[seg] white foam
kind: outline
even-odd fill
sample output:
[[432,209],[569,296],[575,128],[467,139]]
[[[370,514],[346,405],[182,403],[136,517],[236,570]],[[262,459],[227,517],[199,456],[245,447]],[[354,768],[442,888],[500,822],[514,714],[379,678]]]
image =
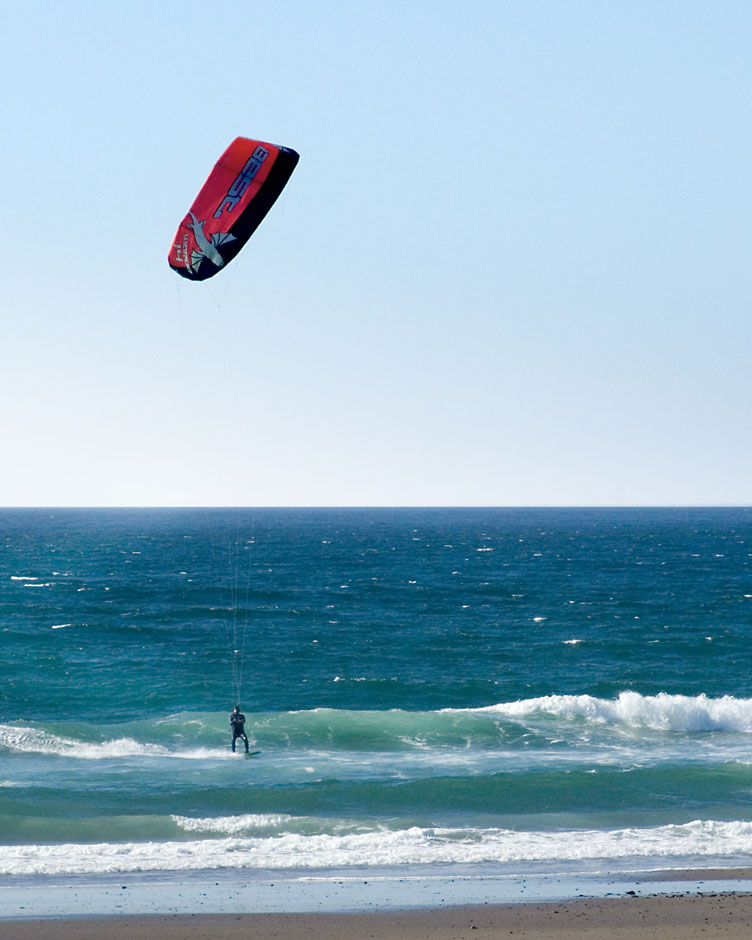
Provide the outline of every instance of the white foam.
[[63,756],[84,759],[109,759],[116,757],[151,755],[169,755],[170,751],[159,745],[139,742],[130,738],[125,738],[96,742],[83,742],[55,735],[36,728],[10,725],[0,725],[0,747],[27,753],[59,754]]
[[637,728],[648,728],[656,730],[692,732],[721,730],[752,733],[752,700],[727,696],[713,699],[703,694],[693,697],[663,693],[653,696],[645,696],[628,690],[612,700],[602,699],[587,695],[554,695],[489,706],[474,711],[496,713],[513,718],[533,716],[537,714],[570,719],[580,719],[605,724],[619,724]]
[[286,814],[243,814],[236,816],[195,818],[176,815],[171,817],[176,824],[186,832],[200,834],[257,837],[272,837],[297,835],[309,837],[319,835],[339,836],[354,833],[363,833],[373,828],[363,821],[352,819],[336,819],[308,816],[293,816]]
[[195,818],[174,815],[172,819],[183,829],[188,832],[201,833],[201,832],[224,833],[230,835],[248,834],[268,830],[276,832],[293,821],[295,817],[285,814],[243,814],[239,816]]
[[104,760],[116,758],[161,758],[173,760],[232,760],[236,757],[229,749],[200,747],[191,749],[172,750],[162,745],[148,742],[141,742],[129,737],[107,739],[87,742],[68,738],[31,727],[0,724],[0,748],[29,753],[55,754],[68,758],[86,760]]
[[598,861],[655,860],[670,866],[671,859],[743,856],[752,853],[752,822],[699,821],[642,829],[545,831],[522,832],[502,829],[411,828],[392,832],[383,828],[343,835],[283,833],[270,838],[236,838],[134,843],[65,844],[4,846],[0,861],[0,875],[90,874],[235,868],[246,869],[315,869],[384,866],[544,862]]

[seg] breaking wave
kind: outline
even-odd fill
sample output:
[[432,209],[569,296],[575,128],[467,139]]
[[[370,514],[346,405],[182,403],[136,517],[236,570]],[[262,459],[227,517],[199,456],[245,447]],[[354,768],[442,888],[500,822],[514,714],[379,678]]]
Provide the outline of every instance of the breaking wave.
[[694,697],[661,693],[654,696],[645,696],[626,690],[613,700],[602,699],[587,695],[553,695],[491,706],[479,711],[514,719],[536,716],[547,716],[568,720],[576,719],[603,724],[611,724],[662,731],[681,732],[702,732],[717,731],[752,732],[752,700],[726,696],[714,699],[702,694]]
[[[752,734],[752,699],[662,694],[647,696],[626,690],[613,700],[586,695],[552,695],[474,708],[427,711],[318,709],[248,715],[248,729],[254,746],[262,749],[364,753],[430,750],[452,751],[513,749],[524,740],[525,748],[545,747],[570,735],[584,741],[608,730],[692,735],[716,732]],[[84,759],[147,756],[151,757],[216,758],[229,755],[226,714],[183,714],[128,724],[107,726],[80,723],[47,727],[23,723],[0,725],[0,749],[30,753],[49,753]]]
[[605,830],[533,831],[463,828],[424,828],[416,826],[395,831],[380,827],[361,833],[301,835],[297,832],[281,832],[273,837],[232,837],[181,842],[157,842],[4,846],[0,862],[0,875],[68,874],[88,874],[225,869],[326,869],[371,866],[514,864],[545,862],[614,862],[623,867],[630,862],[671,868],[682,860],[739,857],[752,853],[752,822],[696,821],[681,825]]

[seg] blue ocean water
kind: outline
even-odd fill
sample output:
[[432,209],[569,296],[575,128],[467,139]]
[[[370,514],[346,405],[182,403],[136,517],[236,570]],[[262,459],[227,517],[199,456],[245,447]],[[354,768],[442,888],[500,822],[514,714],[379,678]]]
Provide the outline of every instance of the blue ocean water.
[[[1,510],[0,523],[0,873],[3,877],[174,871],[301,869],[320,873],[385,866],[438,871],[609,871],[745,864],[752,849],[752,509]],[[256,758],[230,752],[228,713],[240,701]]]

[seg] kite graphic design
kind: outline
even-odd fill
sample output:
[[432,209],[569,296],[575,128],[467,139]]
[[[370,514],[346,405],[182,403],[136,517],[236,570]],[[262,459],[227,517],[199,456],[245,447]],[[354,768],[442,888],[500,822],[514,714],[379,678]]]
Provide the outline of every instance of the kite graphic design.
[[218,268],[224,266],[225,260],[216,248],[226,243],[237,240],[235,236],[229,233],[213,233],[208,240],[203,230],[204,222],[200,222],[192,212],[188,212],[192,220],[188,225],[194,233],[197,249],[192,251],[190,267],[194,273],[198,271],[199,266],[205,258],[212,262]]

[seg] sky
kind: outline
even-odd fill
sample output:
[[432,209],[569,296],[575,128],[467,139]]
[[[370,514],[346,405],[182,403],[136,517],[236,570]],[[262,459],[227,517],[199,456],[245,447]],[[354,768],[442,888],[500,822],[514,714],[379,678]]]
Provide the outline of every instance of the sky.
[[[0,506],[383,506],[707,505],[752,503],[750,408],[752,385],[752,121],[752,6],[745,0],[453,0],[277,0],[273,3],[133,0],[116,6],[93,0],[27,0],[4,11],[0,50],[4,248],[1,253]],[[217,158],[236,135],[294,147],[302,157],[286,189],[241,255],[212,280],[194,284],[176,276],[165,262],[174,232]]]

